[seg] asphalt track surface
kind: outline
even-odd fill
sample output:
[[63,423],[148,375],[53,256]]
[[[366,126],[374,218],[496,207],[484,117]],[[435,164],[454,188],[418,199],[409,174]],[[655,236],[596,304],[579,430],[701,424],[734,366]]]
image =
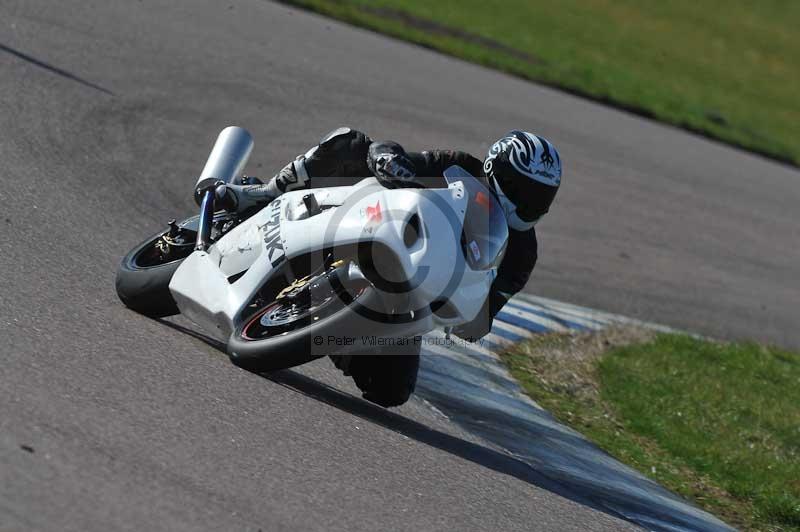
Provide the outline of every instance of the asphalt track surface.
[[458,147],[481,153],[493,139],[514,126],[537,130],[558,143],[567,171],[563,193],[541,229],[541,260],[529,290],[543,295],[714,335],[752,337],[800,347],[797,225],[800,173],[687,134],[411,46],[269,2],[53,2],[3,0],[0,7],[0,354],[0,530],[214,529],[617,530],[631,526],[510,473],[514,462],[416,400],[390,414],[352,397],[354,390],[325,360],[269,380],[234,368],[219,351],[171,324],[146,319],[122,308],[112,289],[117,261],[129,248],[172,217],[195,212],[189,192],[219,129],[233,123],[249,128],[257,140],[249,171],[268,175],[335,125],[349,124],[405,143],[409,148]]

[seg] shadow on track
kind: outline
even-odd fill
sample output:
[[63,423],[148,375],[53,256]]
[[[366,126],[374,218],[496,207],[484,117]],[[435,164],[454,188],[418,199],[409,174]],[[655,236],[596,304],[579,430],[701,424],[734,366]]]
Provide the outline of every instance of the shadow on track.
[[[264,379],[348,413],[361,419],[388,429],[421,443],[425,444],[499,473],[510,476],[578,503],[618,518],[629,520],[623,515],[580,495],[573,489],[549,478],[539,472],[531,465],[503,452],[456,437],[431,428],[425,425],[294,371],[288,369],[259,375]],[[174,322],[158,319],[156,321],[170,328],[199,340],[218,351],[226,354],[225,344],[204,334]]]
[[[509,475],[557,494],[567,496],[558,484],[539,474],[529,465],[501,452],[462,439],[431,428],[411,419],[329,386],[316,380],[291,370],[283,370],[268,374],[261,374],[265,379],[322,402],[328,405],[422,443],[503,474]],[[585,505],[588,501],[578,500]],[[568,496],[571,500],[576,498]]]
[[[416,393],[443,411],[458,425],[493,445],[495,449],[447,434],[289,369],[259,375],[267,380],[419,442],[500,473],[507,475],[588,507],[652,530],[674,531],[706,531],[731,530],[726,525],[635,471],[623,465],[577,433],[558,423],[550,414],[523,401],[486,364],[496,363],[495,358],[476,365],[463,363],[454,351],[453,356],[424,355]],[[199,340],[225,354],[225,343],[171,321],[156,320],[165,325]]]

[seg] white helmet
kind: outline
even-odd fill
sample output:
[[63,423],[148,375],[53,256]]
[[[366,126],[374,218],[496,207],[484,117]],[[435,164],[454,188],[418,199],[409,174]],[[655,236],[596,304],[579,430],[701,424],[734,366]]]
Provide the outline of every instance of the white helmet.
[[490,148],[484,161],[484,172],[497,193],[506,213],[510,228],[518,230],[528,230],[547,212],[554,199],[561,182],[562,170],[560,157],[555,147],[545,138],[526,132],[514,130],[494,143]]

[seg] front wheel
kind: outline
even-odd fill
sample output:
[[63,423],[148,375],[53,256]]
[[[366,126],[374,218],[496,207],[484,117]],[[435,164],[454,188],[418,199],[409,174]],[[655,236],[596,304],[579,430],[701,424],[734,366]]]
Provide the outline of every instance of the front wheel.
[[[169,291],[169,284],[174,273],[186,257],[193,251],[194,243],[191,239],[191,235],[197,235],[192,231],[188,236],[185,229],[180,235],[173,231],[175,238],[170,237],[170,229],[155,234],[142,242],[127,253],[123,258],[118,268],[116,278],[116,290],[119,298],[129,308],[150,317],[162,317],[177,314],[179,311]],[[180,223],[182,225],[193,220],[190,219]]]
[[[193,216],[178,223],[171,221],[168,228],[151,236],[129,251],[123,258],[118,268],[116,278],[116,290],[119,298],[129,308],[147,316],[155,318],[178,314],[179,310],[169,290],[169,284],[173,275],[182,262],[194,251],[199,221],[199,216]],[[212,240],[218,239],[226,232],[236,225],[237,220],[228,213],[220,212],[215,214],[212,226]]]

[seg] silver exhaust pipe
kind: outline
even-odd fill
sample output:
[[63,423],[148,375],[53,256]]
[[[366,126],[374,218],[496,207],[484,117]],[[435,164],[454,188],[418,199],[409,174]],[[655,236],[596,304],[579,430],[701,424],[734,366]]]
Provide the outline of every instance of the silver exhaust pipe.
[[208,187],[212,182],[221,181],[228,183],[241,174],[254,146],[253,138],[246,129],[236,126],[229,126],[221,131],[214,145],[203,170],[198,178],[195,191]]

